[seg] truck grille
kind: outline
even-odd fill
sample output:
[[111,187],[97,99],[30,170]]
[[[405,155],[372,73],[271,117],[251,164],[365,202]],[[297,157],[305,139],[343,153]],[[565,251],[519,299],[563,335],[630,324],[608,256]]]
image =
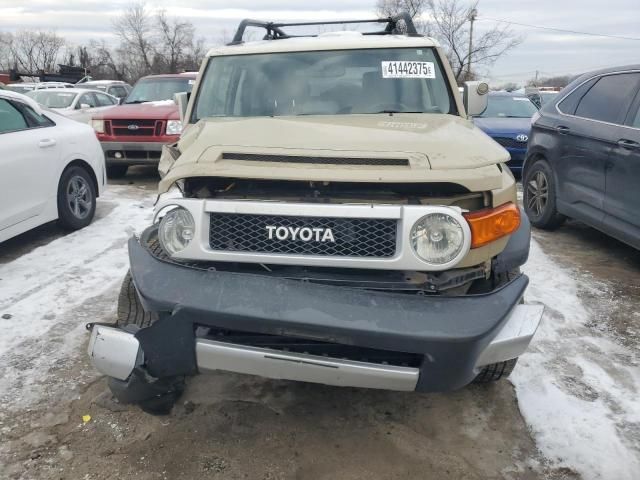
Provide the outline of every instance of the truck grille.
[[512,148],[525,149],[527,146],[527,142],[520,142],[515,139],[506,137],[493,137],[494,140],[502,146],[506,148]]
[[[396,236],[397,220],[391,219],[334,218],[328,217],[298,217],[267,215],[212,213],[210,217],[210,225],[209,240],[211,249],[219,251],[235,251],[259,253],[272,253],[302,255],[315,255],[361,257],[392,257],[396,251]],[[311,229],[311,239],[301,239],[302,230],[298,230],[294,240],[292,232],[298,229]],[[327,239],[327,230],[329,228],[334,241]],[[286,229],[287,234],[278,237],[277,233],[284,233]],[[309,230],[305,236],[309,237]]]
[[145,136],[149,137],[162,135],[164,122],[161,120],[146,119],[148,120],[111,120],[110,125],[113,136]]

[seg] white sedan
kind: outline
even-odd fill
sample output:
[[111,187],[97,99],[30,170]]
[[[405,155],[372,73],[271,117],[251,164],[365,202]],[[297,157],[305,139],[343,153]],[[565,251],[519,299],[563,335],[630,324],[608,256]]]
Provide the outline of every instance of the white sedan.
[[96,206],[96,199],[102,192],[106,184],[106,178],[103,152],[92,128],[50,111],[45,111],[33,100],[23,95],[5,90],[0,91],[0,243],[37,226],[57,219],[62,227],[71,230],[83,228],[92,221]]
[[26,94],[42,106],[53,110],[69,118],[85,123],[89,123],[93,114],[103,111],[119,104],[119,100],[115,97],[108,94],[87,89],[66,88],[38,90]]

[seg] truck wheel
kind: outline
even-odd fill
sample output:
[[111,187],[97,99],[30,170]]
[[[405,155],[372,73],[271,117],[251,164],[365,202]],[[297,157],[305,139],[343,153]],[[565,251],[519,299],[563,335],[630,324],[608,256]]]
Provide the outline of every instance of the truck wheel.
[[106,168],[108,177],[111,178],[123,178],[126,174],[128,169],[128,165],[108,165]]
[[[164,378],[151,378],[144,370],[144,366],[135,369],[128,381],[121,381],[113,378],[109,378],[109,386],[114,396],[122,403],[135,404],[147,413],[155,415],[164,415],[168,414],[185,389],[185,380],[183,376]],[[117,316],[116,325],[121,328],[132,325],[142,328],[148,327],[158,320],[158,315],[154,312],[146,312],[141,303],[130,273],[128,271],[122,283],[118,299]]]
[[517,358],[484,366],[481,371],[474,380],[474,383],[487,383],[497,381],[503,378],[507,378],[512,372],[516,365],[518,358]]
[[523,201],[525,210],[530,220],[531,224],[538,228],[552,230],[558,227],[565,221],[566,217],[558,213],[556,206],[556,194],[557,190],[552,170],[549,164],[544,160],[538,160],[531,167],[526,170],[523,181]]
[[73,166],[64,171],[59,182],[57,197],[58,217],[58,223],[64,228],[70,230],[78,230],[90,224],[94,216],[96,207],[96,193],[94,184],[89,174],[84,168],[77,166]]
[[121,328],[132,324],[140,328],[144,328],[153,324],[159,318],[155,312],[146,312],[141,303],[136,289],[131,276],[130,272],[127,272],[120,289],[117,308],[117,320],[116,325]]

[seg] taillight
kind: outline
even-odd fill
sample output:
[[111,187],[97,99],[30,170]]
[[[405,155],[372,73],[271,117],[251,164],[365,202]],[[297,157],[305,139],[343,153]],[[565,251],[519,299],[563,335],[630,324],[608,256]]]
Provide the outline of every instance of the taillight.
[[477,248],[485,245],[512,233],[518,229],[520,225],[520,210],[514,203],[510,202],[495,208],[485,209],[473,212],[465,213],[464,217],[469,225],[472,235],[471,248]]

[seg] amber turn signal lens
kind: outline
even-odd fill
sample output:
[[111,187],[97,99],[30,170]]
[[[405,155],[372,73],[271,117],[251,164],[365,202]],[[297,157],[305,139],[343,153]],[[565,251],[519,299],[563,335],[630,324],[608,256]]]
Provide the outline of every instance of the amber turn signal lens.
[[517,230],[520,225],[520,210],[514,203],[510,202],[495,208],[482,210],[463,214],[469,225],[472,235],[471,248],[477,248],[510,234]]

